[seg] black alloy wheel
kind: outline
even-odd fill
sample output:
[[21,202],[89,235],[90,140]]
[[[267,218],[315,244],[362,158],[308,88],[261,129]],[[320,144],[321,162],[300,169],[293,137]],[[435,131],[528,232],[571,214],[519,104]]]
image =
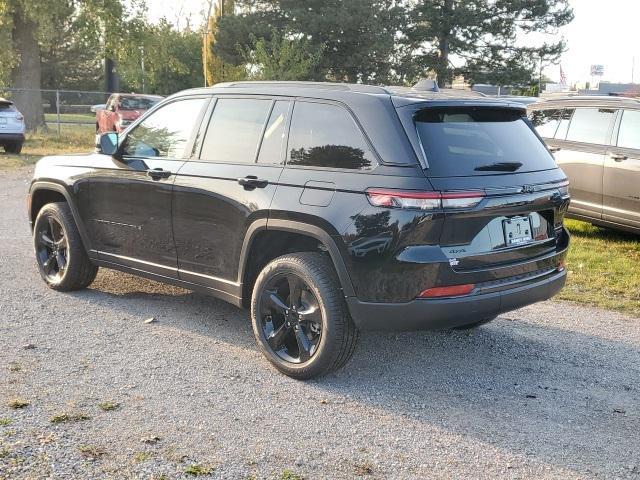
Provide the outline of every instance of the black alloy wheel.
[[68,241],[63,227],[60,222],[52,216],[48,216],[47,222],[43,222],[39,225],[35,235],[37,260],[41,270],[50,283],[58,283],[63,277],[68,264]]
[[318,300],[307,284],[294,272],[274,276],[267,283],[260,300],[258,314],[263,336],[273,353],[284,361],[297,364],[307,362],[317,351],[322,335],[322,316]]

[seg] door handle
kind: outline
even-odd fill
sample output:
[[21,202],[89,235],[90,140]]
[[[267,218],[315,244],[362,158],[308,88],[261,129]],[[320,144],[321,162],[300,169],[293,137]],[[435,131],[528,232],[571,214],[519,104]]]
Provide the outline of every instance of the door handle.
[[617,162],[620,162],[626,160],[628,157],[626,155],[613,153],[610,152],[608,155],[610,158]]
[[164,178],[168,178],[173,174],[171,173],[173,172],[164,170],[161,168],[154,168],[156,169],[148,170],[146,172],[147,176],[151,177],[154,180],[159,180]]
[[549,149],[549,150],[551,153],[555,153],[561,150],[561,147],[554,146],[550,146]]
[[243,186],[245,190],[252,190],[256,188],[264,188],[268,185],[269,181],[262,179],[258,179],[258,177],[253,175],[249,175],[243,178],[238,178],[237,183],[242,186]]

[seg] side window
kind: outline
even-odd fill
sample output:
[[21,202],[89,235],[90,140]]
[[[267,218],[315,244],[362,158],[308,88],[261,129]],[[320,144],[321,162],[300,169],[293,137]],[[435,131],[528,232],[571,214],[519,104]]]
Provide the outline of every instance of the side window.
[[218,99],[204,138],[202,151],[200,157],[202,161],[238,163],[255,163],[259,141],[272,104],[272,100],[264,99]]
[[258,163],[281,163],[282,157],[283,144],[285,139],[285,131],[291,103],[290,101],[276,101],[273,108],[263,136],[262,142],[258,159]]
[[375,164],[374,156],[366,142],[360,129],[347,110],[335,105],[307,102],[296,102],[290,130],[288,146],[289,151],[287,161],[289,165],[314,166],[330,168],[356,169],[365,169]]
[[162,106],[130,131],[124,141],[122,151],[125,156],[157,157],[164,158],[184,158],[186,146],[193,132],[202,109],[207,100],[202,98],[193,98],[191,99],[179,100]]
[[617,147],[635,149],[640,149],[640,111],[632,110],[624,110],[622,116],[617,141]]
[[531,113],[530,117],[531,121],[539,135],[544,138],[553,138],[556,132],[562,112],[562,110],[556,109],[552,109],[548,110],[536,110]]
[[558,127],[554,138],[563,140],[566,139],[568,130],[572,117],[574,113],[574,109],[566,109],[562,110]]
[[608,144],[607,134],[612,120],[614,116],[615,110],[609,109],[587,108],[577,108],[570,123],[566,139],[572,141],[594,144]]

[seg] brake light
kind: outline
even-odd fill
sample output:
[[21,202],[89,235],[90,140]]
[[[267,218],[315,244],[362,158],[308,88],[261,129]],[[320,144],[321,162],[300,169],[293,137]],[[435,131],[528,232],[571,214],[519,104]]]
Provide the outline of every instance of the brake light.
[[371,188],[366,190],[366,195],[372,206],[395,208],[429,210],[471,208],[478,204],[485,196],[485,192],[443,192],[435,191],[431,192],[411,191],[407,191],[388,189]]
[[425,290],[418,295],[419,298],[428,298],[449,297],[462,296],[470,294],[475,288],[475,284],[463,284],[461,285],[457,285],[441,287],[433,287]]
[[15,118],[19,121],[22,121],[24,118],[22,114],[18,113]]

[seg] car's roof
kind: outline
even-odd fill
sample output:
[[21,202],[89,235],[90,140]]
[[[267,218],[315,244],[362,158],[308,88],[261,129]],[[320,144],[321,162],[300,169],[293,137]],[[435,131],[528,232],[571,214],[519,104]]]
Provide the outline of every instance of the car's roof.
[[0,103],[9,104],[13,104],[13,102],[2,97],[0,97]]
[[640,108],[640,99],[631,97],[613,96],[601,96],[577,95],[573,96],[552,97],[542,98],[537,102],[529,105],[529,109],[537,109],[559,107],[571,107],[584,106],[601,107],[624,108]]
[[211,87],[193,89],[177,94],[239,94],[262,95],[277,95],[293,97],[307,97],[340,101],[348,104],[358,96],[362,102],[363,97],[381,97],[397,99],[393,104],[404,105],[434,101],[477,101],[508,106],[513,106],[513,102],[508,103],[493,98],[489,98],[481,93],[468,90],[448,89],[440,89],[436,87],[432,90],[421,88],[397,86],[381,86],[347,83],[315,82],[253,81],[219,83]]

